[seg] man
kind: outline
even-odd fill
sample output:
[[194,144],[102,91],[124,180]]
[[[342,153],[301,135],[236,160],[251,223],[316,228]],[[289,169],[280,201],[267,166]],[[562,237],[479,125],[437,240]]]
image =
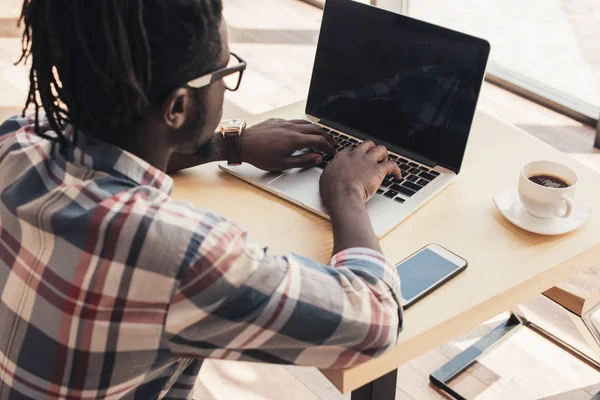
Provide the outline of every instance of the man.
[[249,240],[244,229],[216,215],[170,199],[173,180],[164,172],[235,156],[266,170],[306,167],[322,161],[317,154],[292,155],[297,149],[310,148],[333,154],[333,145],[323,132],[302,121],[268,121],[247,129],[241,136],[241,152],[220,134],[214,133],[220,120],[226,79],[241,73],[245,64],[237,59],[227,68],[230,57],[220,0],[143,0],[100,1],[26,0],[23,7],[24,59],[31,58],[31,87],[26,106],[34,105],[35,119],[13,117],[0,128],[0,398],[188,398],[203,358],[258,361],[335,368],[348,367],[376,357],[395,345],[402,320],[398,276],[391,263],[382,255],[364,205],[387,175],[400,175],[397,165],[387,160],[387,150],[368,142],[349,152],[340,152],[322,174],[322,198],[330,211],[335,242],[332,258],[328,266],[291,254],[279,258]]

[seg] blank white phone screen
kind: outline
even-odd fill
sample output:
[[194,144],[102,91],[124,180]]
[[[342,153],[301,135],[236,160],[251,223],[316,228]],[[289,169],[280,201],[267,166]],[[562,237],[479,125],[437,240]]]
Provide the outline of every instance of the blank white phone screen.
[[401,286],[402,296],[405,300],[409,301],[420,294],[431,286],[460,267],[429,249],[424,249],[409,259],[397,265],[397,269],[401,279]]

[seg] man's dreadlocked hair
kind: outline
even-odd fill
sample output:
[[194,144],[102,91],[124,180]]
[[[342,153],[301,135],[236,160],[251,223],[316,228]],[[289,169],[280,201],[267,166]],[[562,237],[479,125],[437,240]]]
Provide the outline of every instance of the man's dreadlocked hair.
[[[171,90],[215,68],[221,51],[219,29],[222,7],[220,0],[25,0],[20,21],[25,24],[22,42],[22,58],[18,61],[27,61],[31,56],[30,87],[25,109],[34,104],[36,114],[35,123],[36,132],[43,137],[65,143],[65,139],[61,132],[67,124],[72,124],[83,131],[99,138],[119,128],[133,123],[162,101]],[[58,139],[42,133],[39,124],[39,110],[42,106],[45,111],[51,128],[56,132]]]

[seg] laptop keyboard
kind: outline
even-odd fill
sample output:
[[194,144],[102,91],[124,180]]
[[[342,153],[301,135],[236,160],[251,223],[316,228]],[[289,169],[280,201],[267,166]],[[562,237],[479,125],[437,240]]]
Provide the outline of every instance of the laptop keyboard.
[[[387,176],[378,190],[377,194],[401,203],[403,203],[422,189],[439,176],[439,172],[435,171],[428,167],[394,154],[389,153],[388,158],[396,162],[402,173],[402,179],[399,180],[391,176]],[[355,148],[363,141],[331,130],[319,125],[313,124],[326,132],[337,141],[336,151],[340,151],[346,148]],[[321,155],[324,161],[315,167],[323,169],[333,160],[333,157],[321,151],[314,149],[308,149],[308,151]]]

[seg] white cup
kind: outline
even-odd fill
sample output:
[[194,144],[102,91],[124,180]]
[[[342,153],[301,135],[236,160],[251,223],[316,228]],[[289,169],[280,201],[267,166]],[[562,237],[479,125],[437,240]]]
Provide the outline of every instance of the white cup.
[[[557,162],[547,161],[537,161],[526,164],[521,170],[518,187],[519,196],[522,204],[529,213],[536,217],[545,219],[556,218],[567,218],[572,214],[573,208],[573,201],[578,180],[577,174],[570,168]],[[529,178],[536,175],[549,175],[557,177],[566,182],[570,186],[562,188],[555,188],[545,186],[532,182]]]

